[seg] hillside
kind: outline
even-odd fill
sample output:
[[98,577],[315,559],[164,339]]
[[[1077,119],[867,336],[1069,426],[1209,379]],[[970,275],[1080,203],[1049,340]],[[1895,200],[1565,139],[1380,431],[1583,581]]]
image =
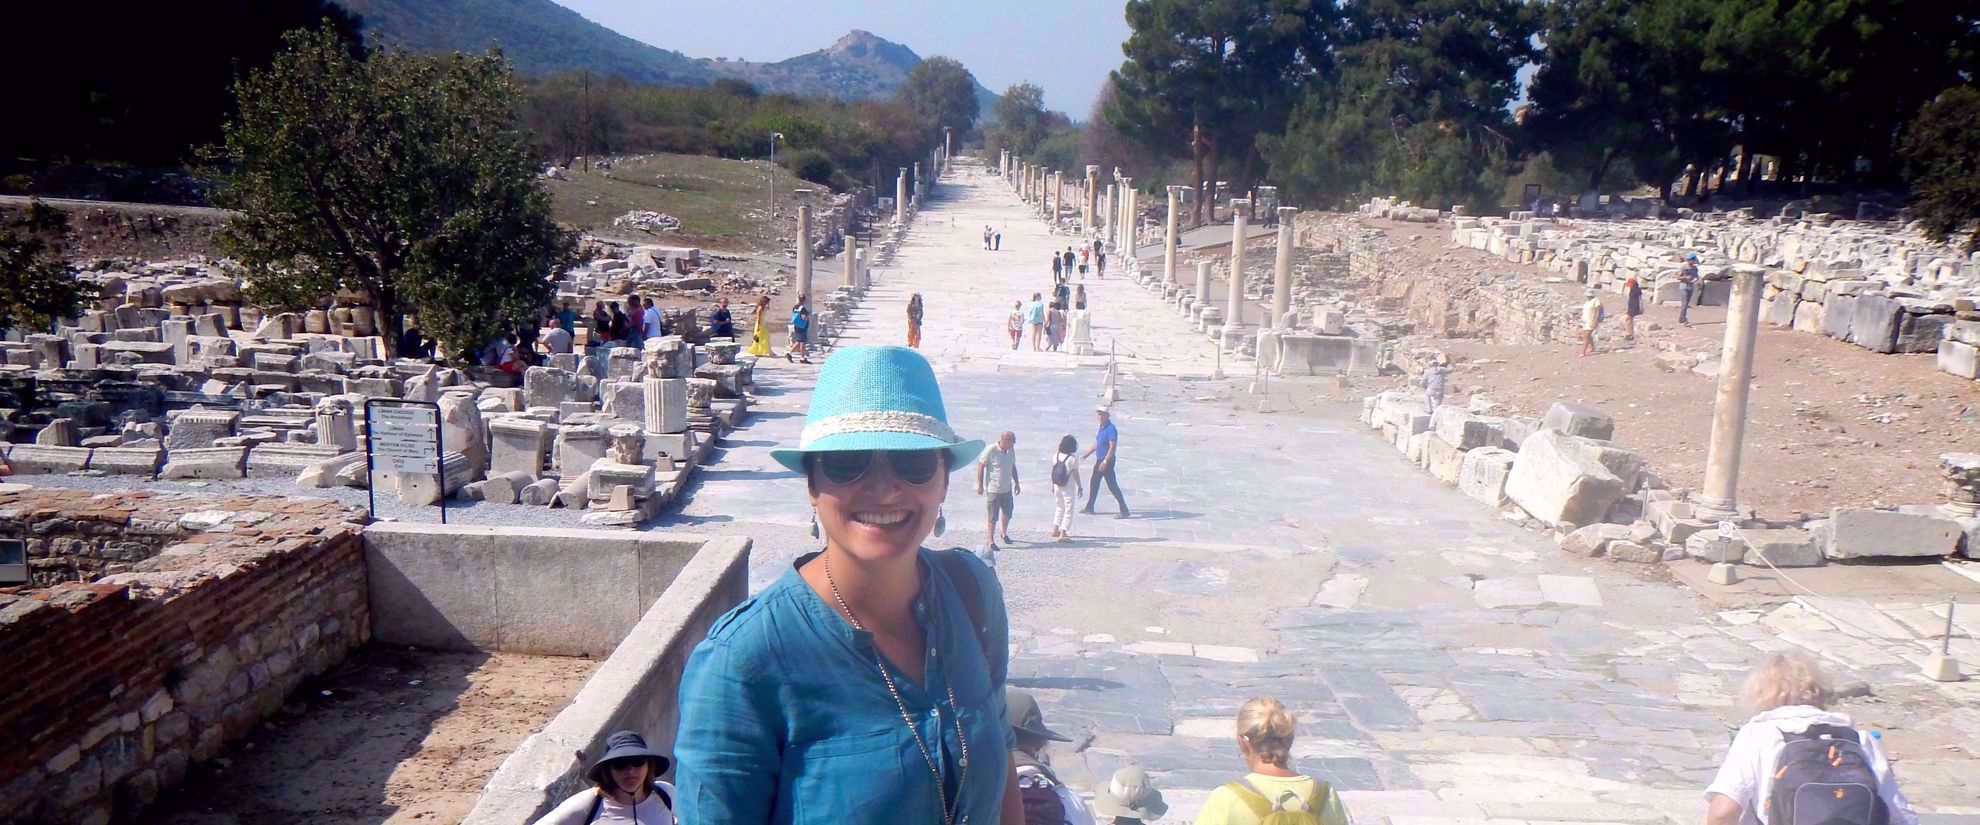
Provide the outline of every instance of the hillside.
[[[626,37],[550,0],[338,0],[363,18],[363,34],[368,43],[418,50],[480,50],[496,44],[524,75],[537,76],[580,69],[641,82],[668,85],[704,85],[724,76],[746,79],[763,91],[853,99],[885,98],[894,94],[921,57],[910,48],[862,30],[853,30],[825,49],[775,62],[722,61],[690,57]],[[983,115],[987,118],[994,95],[979,83],[977,91]]]
[[338,0],[342,5],[363,17],[363,34],[367,43],[420,51],[439,50],[478,51],[497,44],[522,73],[534,76],[581,69],[647,83],[682,85],[706,84],[716,77],[699,62],[680,53],[661,49],[619,34],[549,0]]

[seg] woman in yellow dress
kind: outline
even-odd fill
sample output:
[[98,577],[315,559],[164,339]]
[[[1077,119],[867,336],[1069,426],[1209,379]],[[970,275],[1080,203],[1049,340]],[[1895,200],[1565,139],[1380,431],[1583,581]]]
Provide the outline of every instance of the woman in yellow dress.
[[766,322],[766,316],[770,298],[765,295],[759,297],[756,304],[754,326],[750,345],[747,351],[751,355],[759,357],[767,357],[772,354]]

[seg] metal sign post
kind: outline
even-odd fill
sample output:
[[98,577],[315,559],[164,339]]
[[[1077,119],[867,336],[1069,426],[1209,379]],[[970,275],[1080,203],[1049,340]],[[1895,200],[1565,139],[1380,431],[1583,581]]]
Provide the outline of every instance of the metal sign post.
[[369,509],[376,518],[374,473],[380,469],[393,472],[430,473],[435,476],[439,491],[440,520],[443,525],[447,523],[447,493],[444,475],[444,449],[440,411],[436,402],[372,398],[365,401],[367,488]]

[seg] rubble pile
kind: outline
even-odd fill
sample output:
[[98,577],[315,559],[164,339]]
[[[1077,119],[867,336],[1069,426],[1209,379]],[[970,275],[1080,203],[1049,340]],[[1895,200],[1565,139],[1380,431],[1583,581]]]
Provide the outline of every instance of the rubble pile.
[[649,210],[633,210],[613,219],[612,225],[616,228],[631,228],[653,233],[680,230],[682,221],[673,216]]

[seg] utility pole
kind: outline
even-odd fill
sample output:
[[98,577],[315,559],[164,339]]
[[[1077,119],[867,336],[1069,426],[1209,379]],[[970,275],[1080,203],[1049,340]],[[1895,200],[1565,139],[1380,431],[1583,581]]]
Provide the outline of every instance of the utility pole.
[[578,132],[578,152],[584,159],[584,171],[589,174],[591,161],[588,149],[589,125],[589,73],[586,69],[582,74]]
[[772,132],[770,138],[767,195],[768,199],[767,207],[770,217],[775,217],[777,213],[776,208],[775,154],[776,142],[784,136],[779,132]]

